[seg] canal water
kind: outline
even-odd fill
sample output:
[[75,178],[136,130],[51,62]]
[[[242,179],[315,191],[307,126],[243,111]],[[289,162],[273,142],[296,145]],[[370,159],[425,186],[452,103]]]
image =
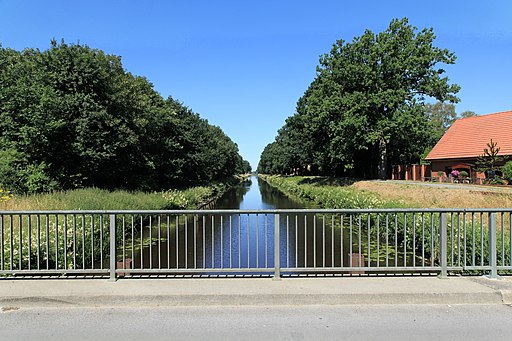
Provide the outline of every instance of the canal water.
[[289,198],[274,188],[270,186],[264,181],[253,175],[247,182],[231,190],[218,200],[215,209],[232,209],[255,210],[280,209],[287,209],[310,208],[312,207],[293,200]]

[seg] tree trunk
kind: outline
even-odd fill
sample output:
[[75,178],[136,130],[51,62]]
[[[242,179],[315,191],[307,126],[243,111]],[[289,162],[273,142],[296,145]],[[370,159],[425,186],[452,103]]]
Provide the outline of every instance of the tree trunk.
[[379,156],[378,175],[379,179],[384,180],[387,178],[387,146],[386,142],[384,138],[381,138],[379,142]]

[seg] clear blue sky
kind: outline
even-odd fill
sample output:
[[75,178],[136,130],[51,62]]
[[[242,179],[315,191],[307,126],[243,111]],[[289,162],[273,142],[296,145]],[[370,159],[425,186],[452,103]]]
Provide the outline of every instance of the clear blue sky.
[[462,87],[457,112],[471,110],[481,114],[512,110],[512,2],[507,0],[487,2],[481,1],[260,1],[112,1],[105,0],[69,1],[34,1],[0,0],[0,44],[19,50],[28,47],[47,49],[52,38],[70,43],[79,42],[122,57],[124,67],[134,74],[147,77],[162,96],[173,96],[214,124],[220,126],[239,146],[241,153],[255,168],[263,147],[272,141],[286,118],[294,113],[296,102],[314,78],[319,55],[326,53],[337,39],[351,40],[368,28],[376,32],[384,30],[393,18],[409,17],[411,24],[419,28],[433,27],[437,36],[436,45],[454,51],[458,58],[456,64],[446,68],[449,79]]

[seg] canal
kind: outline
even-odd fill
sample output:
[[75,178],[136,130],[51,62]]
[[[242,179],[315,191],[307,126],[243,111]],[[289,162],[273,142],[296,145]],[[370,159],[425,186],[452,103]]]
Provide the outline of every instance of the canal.
[[[148,228],[144,230],[145,240],[142,250],[136,253],[134,261],[135,268],[204,269],[221,269],[272,269],[274,265],[274,214],[234,214],[214,215],[206,213],[201,215],[183,217],[179,216],[162,218],[155,217]],[[342,263],[346,266],[349,262],[349,253],[353,251],[350,245],[351,238],[345,232],[342,237],[340,225],[344,222],[336,221],[337,217],[298,213],[280,217],[280,257],[281,267],[290,269],[308,267],[339,267]],[[215,209],[221,210],[228,209],[255,210],[312,208],[289,198],[254,175],[246,182],[232,189],[217,201]]]

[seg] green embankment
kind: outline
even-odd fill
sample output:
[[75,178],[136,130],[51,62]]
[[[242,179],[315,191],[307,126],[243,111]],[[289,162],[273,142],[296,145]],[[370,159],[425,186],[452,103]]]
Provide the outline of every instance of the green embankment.
[[288,176],[272,175],[264,175],[260,174],[259,177],[286,195],[299,200],[314,204],[322,208],[335,209],[360,209],[383,208],[401,208],[405,206],[402,203],[382,200],[376,195],[369,192],[356,190],[350,187],[350,180],[325,177]]
[[244,180],[245,177],[240,176],[227,179],[222,182],[213,183],[207,186],[198,186],[179,190],[175,189],[159,192],[128,191],[120,190],[111,191],[97,188],[89,188],[38,194],[9,196],[0,202],[0,210],[152,210],[175,209],[196,209],[209,202],[213,201],[225,193],[228,189]]

